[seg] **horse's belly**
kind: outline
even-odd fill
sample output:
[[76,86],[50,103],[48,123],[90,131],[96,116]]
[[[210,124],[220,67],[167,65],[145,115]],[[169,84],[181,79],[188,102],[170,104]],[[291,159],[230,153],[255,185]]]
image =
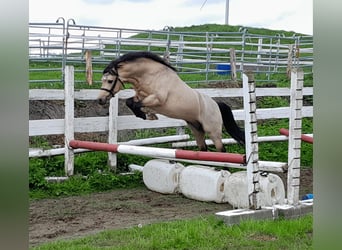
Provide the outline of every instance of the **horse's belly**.
[[151,107],[156,113],[164,115],[171,118],[180,119],[190,122],[196,122],[201,120],[206,119],[212,115],[217,116],[218,107],[214,100],[209,97],[198,92],[188,87],[182,88],[176,86],[168,93],[168,97],[165,102],[161,105]]
[[188,121],[194,121],[198,120],[198,111],[190,107],[177,107],[173,106],[172,108],[162,107],[157,107],[153,108],[156,113],[164,115],[171,118],[180,119]]

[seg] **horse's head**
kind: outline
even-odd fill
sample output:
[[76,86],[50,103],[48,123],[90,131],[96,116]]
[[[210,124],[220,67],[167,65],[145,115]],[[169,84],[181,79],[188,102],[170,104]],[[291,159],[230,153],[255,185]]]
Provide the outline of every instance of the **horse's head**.
[[102,77],[102,85],[100,89],[101,90],[97,98],[98,102],[102,105],[106,104],[107,100],[108,100],[112,97],[114,97],[116,93],[123,89],[123,83],[120,79],[118,73],[112,69],[107,72],[105,69],[103,76]]
[[[131,52],[124,55],[114,60],[104,69],[103,73],[101,90],[98,98],[98,102],[103,105],[112,97],[119,91],[124,88],[123,82],[129,82],[135,86],[139,85],[139,80],[144,74],[149,76],[157,71],[159,71],[162,66],[166,66],[175,71],[177,70],[159,56],[150,52],[143,51],[141,52]],[[154,63],[152,65],[148,62]]]

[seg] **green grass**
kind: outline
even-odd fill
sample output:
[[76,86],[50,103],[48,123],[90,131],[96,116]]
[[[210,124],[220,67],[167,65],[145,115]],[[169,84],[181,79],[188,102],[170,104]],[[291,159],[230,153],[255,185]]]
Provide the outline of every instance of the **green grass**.
[[254,220],[243,221],[238,225],[228,226],[213,216],[201,217],[193,219],[151,224],[151,225],[138,225],[132,228],[120,230],[109,230],[91,236],[65,241],[58,241],[31,248],[35,250],[50,250],[67,249],[71,250],[86,249],[118,249],[122,250],[139,249],[189,249],[204,250],[215,249],[215,250],[224,249],[312,249],[312,215],[308,215],[298,219],[292,220],[279,219],[275,220],[253,221]]
[[[120,175],[109,171],[107,164],[107,153],[103,152],[92,152],[88,153],[76,155],[75,160],[75,175],[70,177],[67,181],[59,182],[49,182],[45,180],[45,176],[64,176],[64,156],[59,156],[44,158],[32,158],[29,162],[29,195],[30,199],[38,199],[87,194],[91,193],[123,188],[131,188],[144,185],[141,172],[136,172],[129,175]],[[119,172],[126,172],[128,164],[133,163],[137,164],[141,163],[142,165],[149,159],[145,157],[122,155],[121,154],[118,160]]]

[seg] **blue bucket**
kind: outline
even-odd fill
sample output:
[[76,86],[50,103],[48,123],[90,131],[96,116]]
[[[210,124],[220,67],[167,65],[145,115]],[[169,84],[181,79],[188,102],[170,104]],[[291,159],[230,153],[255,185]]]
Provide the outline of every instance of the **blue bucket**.
[[302,198],[302,200],[307,200],[315,198],[314,197],[314,195],[312,194],[305,194]]
[[217,74],[222,75],[227,75],[231,73],[231,65],[229,64],[217,64],[216,69],[218,70],[217,73]]

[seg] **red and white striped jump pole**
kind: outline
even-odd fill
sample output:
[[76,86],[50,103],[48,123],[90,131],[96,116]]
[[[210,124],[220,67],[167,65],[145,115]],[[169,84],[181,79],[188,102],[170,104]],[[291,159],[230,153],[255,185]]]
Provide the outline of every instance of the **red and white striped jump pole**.
[[80,148],[88,149],[96,151],[103,151],[117,153],[121,153],[137,155],[141,155],[150,157],[163,158],[172,158],[188,160],[211,161],[224,162],[231,163],[244,164],[246,163],[246,159],[245,155],[234,153],[211,152],[186,150],[176,149],[158,148],[142,146],[138,146],[121,144],[112,144],[86,141],[74,140],[69,141],[69,146],[75,149]]
[[[302,134],[301,136],[301,140],[309,143],[313,144],[313,137],[306,135]],[[282,129],[279,129],[279,133],[286,136],[289,136],[289,130],[284,128],[280,128]]]

